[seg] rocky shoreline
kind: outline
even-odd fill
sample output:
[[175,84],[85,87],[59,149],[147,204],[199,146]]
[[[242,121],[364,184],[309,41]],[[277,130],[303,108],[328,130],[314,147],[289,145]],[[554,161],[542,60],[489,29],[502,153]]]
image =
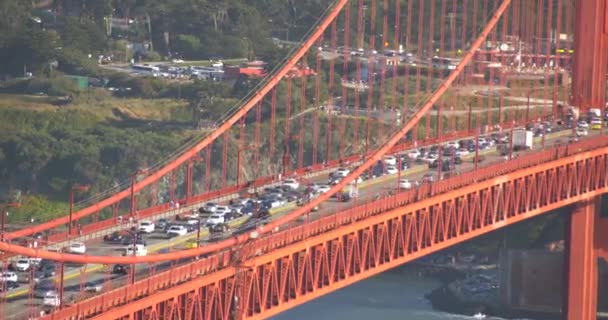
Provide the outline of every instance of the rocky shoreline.
[[424,296],[430,302],[433,308],[440,311],[471,316],[481,313],[489,317],[499,317],[508,319],[519,318],[546,320],[556,320],[561,319],[561,314],[512,310],[501,305],[499,299],[499,289],[497,283],[497,270],[496,265],[487,264],[438,264],[426,261],[416,263],[420,273],[439,280],[442,285]]

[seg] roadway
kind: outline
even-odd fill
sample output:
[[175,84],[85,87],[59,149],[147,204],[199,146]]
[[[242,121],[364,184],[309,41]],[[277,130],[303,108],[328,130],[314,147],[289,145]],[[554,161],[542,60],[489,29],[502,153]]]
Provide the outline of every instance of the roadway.
[[[359,184],[357,198],[349,202],[339,202],[334,199],[324,202],[319,211],[311,213],[307,218],[291,222],[287,227],[304,223],[308,219],[317,219],[334,213],[359,203],[366,202],[396,189],[398,176],[394,174],[367,180]],[[126,284],[127,276],[110,275],[110,270],[101,265],[89,265],[85,267],[66,267],[66,275],[65,279],[66,289],[64,296],[66,302],[71,300],[72,295],[80,300],[93,294],[79,294],[81,278],[88,282],[102,282],[110,279],[111,288]],[[29,313],[30,308],[39,308],[42,300],[34,298],[31,307],[27,287],[23,286],[8,293],[5,314],[5,319],[21,319]],[[156,233],[146,236],[147,247],[149,253],[181,249],[186,241],[196,237],[196,231],[185,236],[167,240],[163,233]],[[88,243],[87,254],[98,255],[121,255],[125,246],[105,244],[100,240]],[[429,170],[427,165],[416,165],[401,172],[401,176],[414,181],[420,181],[423,175],[430,172],[436,172],[436,169]],[[497,155],[495,148],[479,151],[487,157],[479,166],[504,161],[504,157]],[[273,209],[271,218],[275,219],[289,213],[291,209],[295,208],[295,203],[289,203],[282,207]],[[550,146],[561,137],[570,135],[571,129],[557,132],[547,136],[545,140],[546,146]],[[462,172],[474,169],[474,164],[471,160],[474,154],[463,157],[463,163],[457,166],[457,171]],[[137,279],[145,278],[149,271],[149,265],[136,265]],[[170,267],[171,263],[163,263],[154,266],[155,274]],[[323,182],[327,180],[326,175],[319,175],[309,180],[311,182]],[[248,217],[233,220],[232,225],[240,225],[245,222]],[[201,240],[209,239],[205,228],[201,235]],[[535,138],[535,145],[539,147],[541,138]],[[252,221],[241,226],[245,228],[252,226]],[[234,232],[240,232],[236,227]]]

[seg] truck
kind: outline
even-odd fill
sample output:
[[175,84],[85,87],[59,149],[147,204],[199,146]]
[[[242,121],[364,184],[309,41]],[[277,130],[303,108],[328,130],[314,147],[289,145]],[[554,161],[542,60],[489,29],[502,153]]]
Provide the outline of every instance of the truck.
[[533,145],[533,132],[528,130],[522,129],[517,129],[513,131],[513,151],[516,151],[532,149]]

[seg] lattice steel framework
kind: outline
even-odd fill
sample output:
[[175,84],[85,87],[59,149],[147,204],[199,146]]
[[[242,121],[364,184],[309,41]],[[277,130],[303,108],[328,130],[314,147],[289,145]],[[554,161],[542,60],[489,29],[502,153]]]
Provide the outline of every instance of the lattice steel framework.
[[[103,312],[97,319],[237,319],[263,319],[358,281],[428,254],[523,220],[608,192],[608,148],[603,147],[608,143],[608,137],[599,137],[593,140],[556,148],[459,176],[420,191],[408,191],[301,226],[271,235],[240,248],[238,257],[228,251],[212,258],[213,262],[202,260],[166,275],[164,279],[172,279],[172,287],[162,290],[161,282],[151,277],[148,282],[128,289],[135,300],[123,306],[125,291],[111,292],[53,314],[45,319],[73,319],[91,316]],[[222,268],[204,275],[196,267],[212,265]],[[137,290],[143,291],[136,297]]]

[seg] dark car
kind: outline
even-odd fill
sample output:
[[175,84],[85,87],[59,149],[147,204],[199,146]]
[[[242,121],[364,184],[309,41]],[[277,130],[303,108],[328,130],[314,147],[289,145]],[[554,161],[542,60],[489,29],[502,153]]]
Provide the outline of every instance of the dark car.
[[16,282],[10,281],[6,281],[8,282],[4,282],[0,283],[0,292],[8,291],[19,287],[20,285]]
[[128,268],[126,265],[118,264],[116,265],[114,265],[112,272],[114,274],[120,274],[125,275],[123,274],[128,274]]
[[146,245],[146,243],[141,234],[139,233],[131,233],[124,236],[123,237],[121,241],[121,244],[126,245],[133,244],[134,240],[136,244]]
[[119,232],[113,232],[112,234],[106,235],[103,238],[104,242],[115,243],[119,243],[123,240],[124,236],[124,234]]
[[165,231],[168,227],[169,223],[167,219],[162,218],[158,220],[157,220],[155,225],[155,229],[160,229],[158,230]]

